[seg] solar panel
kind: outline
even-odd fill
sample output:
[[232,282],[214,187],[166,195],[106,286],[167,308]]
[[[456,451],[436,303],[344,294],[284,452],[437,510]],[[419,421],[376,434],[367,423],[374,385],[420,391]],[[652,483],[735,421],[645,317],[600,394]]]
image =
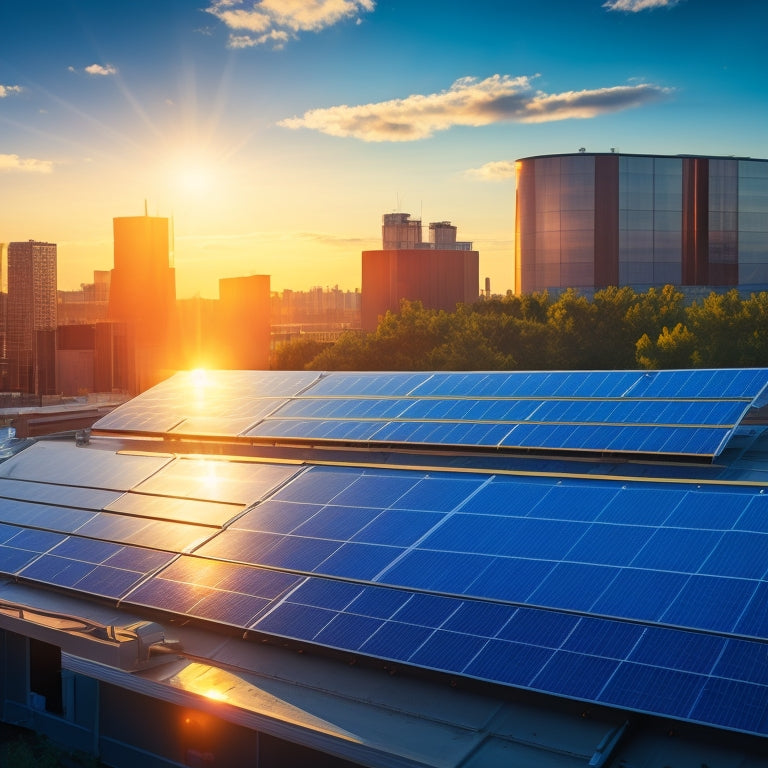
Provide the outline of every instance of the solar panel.
[[169,520],[221,527],[235,517],[245,508],[245,504],[237,504],[203,501],[166,496],[157,496],[132,492],[121,495],[103,506],[105,510],[133,516],[147,517],[162,520]]
[[51,483],[66,486],[75,486],[126,491],[152,475],[171,460],[169,456],[157,455],[114,453],[84,446],[73,451],[71,444],[53,442],[37,442],[0,464],[0,478],[6,478]]
[[37,502],[84,509],[100,510],[122,495],[120,491],[108,491],[95,488],[73,487],[74,486],[39,482],[13,480],[7,477],[0,477],[0,498]]
[[186,371],[178,373],[103,417],[93,425],[95,430],[152,433],[189,433],[201,428],[201,434],[236,435],[291,396],[300,392],[318,378],[318,374],[306,372],[248,371]]
[[160,433],[184,436],[224,436],[265,440],[351,442],[542,450],[667,454],[685,456],[718,456],[749,408],[766,398],[768,371],[764,369],[665,371],[403,373],[326,373],[259,371],[180,373],[98,421],[96,430]]
[[235,504],[248,505],[263,497],[280,484],[286,481],[300,470],[300,466],[287,464],[218,460],[214,458],[191,458],[179,457],[160,469],[134,488],[136,492]]
[[[181,456],[150,457],[66,446],[40,450],[38,443],[0,466],[0,572],[51,586],[108,597],[125,606],[162,611],[261,634],[545,693],[767,735],[768,683],[764,655],[768,626],[768,508],[761,488],[671,479],[667,482],[575,476],[537,477],[503,473],[317,465]],[[224,432],[261,413],[255,437],[278,425],[290,439],[325,439],[473,447],[503,445],[552,450],[651,452],[679,456],[715,456],[747,408],[765,395],[766,371],[620,372],[313,374],[284,378],[260,371],[248,397],[210,399],[206,410],[180,401],[173,416],[189,435],[218,418]],[[154,419],[181,385],[174,381],[147,399]],[[50,463],[63,463],[47,477]]]

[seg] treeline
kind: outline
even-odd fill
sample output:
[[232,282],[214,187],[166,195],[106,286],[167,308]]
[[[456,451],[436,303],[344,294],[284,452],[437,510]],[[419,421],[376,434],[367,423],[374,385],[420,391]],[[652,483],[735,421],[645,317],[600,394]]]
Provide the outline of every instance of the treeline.
[[553,299],[547,292],[479,301],[450,312],[423,309],[419,302],[403,302],[399,313],[386,313],[373,333],[348,332],[331,345],[299,339],[277,350],[272,368],[285,370],[550,370],[713,367],[748,367],[768,365],[768,293],[760,293],[743,300],[736,289],[723,294],[712,293],[703,299],[687,303],[682,292],[669,285],[639,294],[629,287],[601,289],[591,300],[570,289]]

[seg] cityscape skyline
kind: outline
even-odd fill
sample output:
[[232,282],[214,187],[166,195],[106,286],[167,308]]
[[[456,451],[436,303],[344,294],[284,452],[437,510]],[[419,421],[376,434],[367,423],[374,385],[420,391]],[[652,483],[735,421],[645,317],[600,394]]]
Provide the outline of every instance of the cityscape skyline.
[[4,46],[0,56],[0,241],[48,240],[59,245],[59,288],[70,290],[113,262],[112,218],[139,215],[143,208],[174,220],[178,297],[216,297],[218,278],[270,273],[274,290],[334,284],[350,290],[360,286],[360,252],[378,247],[381,212],[407,212],[427,222],[438,216],[455,221],[480,253],[480,278],[490,277],[494,291],[514,288],[514,160],[526,156],[574,151],[767,157],[768,104],[761,79],[761,37],[768,11],[758,0],[747,0],[727,9],[713,0],[590,0],[517,5],[488,0],[467,10],[435,4],[376,3],[371,0],[328,2],[177,0],[156,4],[141,0],[125,6],[82,0],[72,5],[58,3],[16,4],[3,9]]

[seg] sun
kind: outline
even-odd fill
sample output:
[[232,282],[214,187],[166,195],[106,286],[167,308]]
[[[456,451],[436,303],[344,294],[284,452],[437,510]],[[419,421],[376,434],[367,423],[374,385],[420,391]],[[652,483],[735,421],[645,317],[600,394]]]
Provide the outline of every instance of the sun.
[[214,162],[201,155],[176,157],[172,162],[169,170],[170,178],[170,184],[176,194],[187,197],[200,197],[211,193],[217,185],[217,170]]

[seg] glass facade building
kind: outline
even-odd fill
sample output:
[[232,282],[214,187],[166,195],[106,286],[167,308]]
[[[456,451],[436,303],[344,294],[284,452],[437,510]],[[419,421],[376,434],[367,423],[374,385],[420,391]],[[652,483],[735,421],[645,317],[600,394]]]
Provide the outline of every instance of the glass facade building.
[[768,160],[729,157],[661,156],[582,153],[533,157],[517,160],[515,266],[516,290],[521,293],[571,288],[592,291],[612,285],[629,285],[641,290],[670,284],[680,286],[768,288]]

